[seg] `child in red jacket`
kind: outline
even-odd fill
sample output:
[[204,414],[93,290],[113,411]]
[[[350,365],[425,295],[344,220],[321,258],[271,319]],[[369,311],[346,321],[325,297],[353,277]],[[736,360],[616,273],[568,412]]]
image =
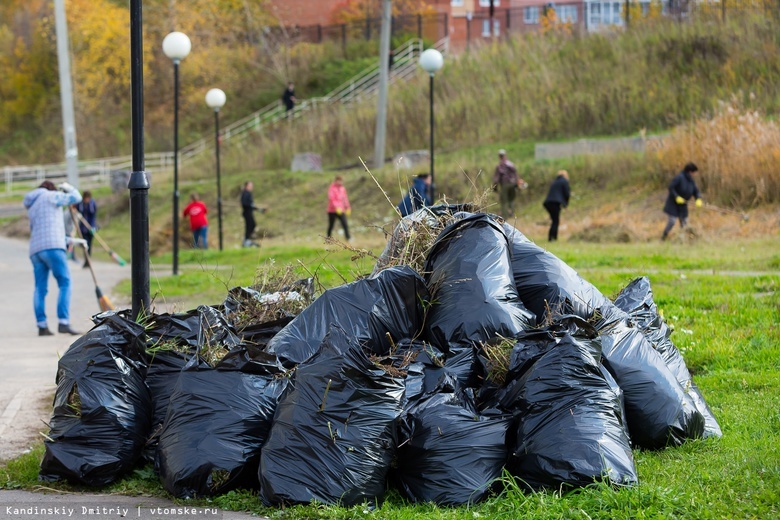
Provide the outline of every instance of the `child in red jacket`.
[[192,230],[195,248],[208,249],[207,242],[208,222],[206,216],[208,212],[206,205],[200,199],[198,193],[194,193],[190,195],[191,202],[185,208],[183,212],[184,217],[189,217],[191,230]]
[[343,177],[338,174],[330,186],[328,192],[328,204],[327,211],[329,220],[327,236],[331,237],[332,232],[336,219],[339,219],[343,227],[346,240],[350,241],[350,234],[348,229],[347,218],[351,213],[351,209],[346,190],[343,184]]

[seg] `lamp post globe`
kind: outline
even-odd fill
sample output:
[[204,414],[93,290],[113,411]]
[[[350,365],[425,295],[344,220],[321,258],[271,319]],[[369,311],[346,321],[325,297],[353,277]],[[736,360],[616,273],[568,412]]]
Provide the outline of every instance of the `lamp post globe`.
[[191,42],[188,36],[181,32],[176,31],[168,34],[164,39],[162,44],[164,54],[175,62],[179,61],[187,57],[191,50]]
[[444,62],[442,53],[435,49],[427,49],[420,55],[419,62],[422,69],[429,74],[430,78],[429,95],[430,117],[430,169],[431,185],[430,190],[431,200],[435,203],[435,191],[436,187],[435,182],[434,155],[434,76],[443,66]]
[[439,71],[443,66],[444,62],[442,53],[436,49],[426,49],[420,56],[419,63],[422,69],[432,75]]
[[219,110],[226,104],[226,95],[221,89],[213,88],[206,93],[205,99],[207,106],[214,110],[215,128],[215,155],[216,163],[217,195],[218,225],[219,250],[223,251],[223,235],[222,212],[221,181],[220,156],[219,116]]
[[226,103],[226,97],[225,92],[218,88],[212,88],[206,93],[205,99],[207,106],[217,111]]
[[179,79],[179,63],[191,52],[191,41],[183,32],[172,32],[165,37],[162,44],[164,54],[173,61],[174,67],[174,168],[173,211],[173,227],[172,270],[173,275],[178,275],[179,225],[179,216],[178,161],[179,157],[178,146]]

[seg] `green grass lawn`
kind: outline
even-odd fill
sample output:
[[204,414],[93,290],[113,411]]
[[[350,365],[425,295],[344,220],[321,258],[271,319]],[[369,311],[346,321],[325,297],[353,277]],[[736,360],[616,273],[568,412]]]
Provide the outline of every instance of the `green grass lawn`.
[[[570,492],[523,493],[508,479],[502,493],[472,507],[451,508],[408,504],[393,491],[378,509],[299,506],[281,510],[264,508],[252,491],[235,491],[208,501],[221,508],[251,511],[277,518],[525,518],[692,518],[776,518],[780,513],[780,411],[777,398],[780,393],[780,253],[774,240],[743,240],[721,244],[589,244],[573,242],[554,243],[549,249],[567,261],[606,294],[613,296],[635,276],[649,274],[659,308],[675,331],[672,338],[683,353],[694,377],[723,429],[723,439],[690,442],[681,447],[654,452],[634,451],[641,485],[635,488],[617,490],[601,485]],[[160,289],[167,295],[187,293],[191,303],[214,303],[223,297],[226,285],[251,282],[256,268],[272,259],[278,264],[302,262],[301,272],[317,270],[325,286],[335,285],[371,268],[370,259],[351,261],[351,253],[316,244],[291,242],[250,250],[187,252],[183,254],[184,275],[162,279]],[[34,489],[43,448],[41,444],[32,451],[0,468],[0,487]],[[140,469],[99,492],[166,495],[150,467]],[[72,491],[82,489],[58,483],[46,486]],[[163,264],[169,256],[156,259]]]

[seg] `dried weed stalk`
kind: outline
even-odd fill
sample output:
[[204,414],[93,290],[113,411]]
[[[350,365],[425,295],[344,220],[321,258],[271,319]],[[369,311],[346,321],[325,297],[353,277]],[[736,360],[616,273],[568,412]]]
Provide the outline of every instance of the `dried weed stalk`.
[[239,292],[232,295],[239,303],[237,310],[228,314],[228,318],[239,330],[250,325],[269,322],[285,317],[295,316],[299,314],[312,302],[313,296],[311,287],[315,284],[295,284],[299,281],[295,266],[289,263],[278,267],[272,259],[257,268],[255,282],[250,288],[260,294],[260,298],[255,295]]
[[507,374],[509,370],[512,350],[515,345],[515,340],[499,336],[500,341],[488,343],[481,346],[481,350],[486,360],[487,370],[487,379],[495,384],[502,386],[506,381]]

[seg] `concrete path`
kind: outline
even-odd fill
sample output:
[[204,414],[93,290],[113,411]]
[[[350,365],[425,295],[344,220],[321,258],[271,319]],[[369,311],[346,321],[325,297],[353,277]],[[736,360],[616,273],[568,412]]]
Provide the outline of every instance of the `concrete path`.
[[[49,325],[55,336],[38,337],[32,301],[34,285],[32,267],[28,255],[28,242],[0,236],[0,277],[2,289],[0,293],[0,403],[0,460],[12,459],[24,452],[41,431],[47,431],[44,421],[49,421],[58,360],[77,337],[56,333],[57,324],[56,303],[58,291],[55,280],[50,276],[49,291],[46,300]],[[90,317],[100,311],[89,269],[82,269],[83,255],[79,263],[69,262],[72,280],[71,322],[74,329],[85,332],[92,327]],[[110,292],[120,280],[130,277],[130,267],[102,261],[94,261],[94,268],[100,286],[117,308],[127,307],[128,303]],[[98,259],[105,255],[97,254]]]

